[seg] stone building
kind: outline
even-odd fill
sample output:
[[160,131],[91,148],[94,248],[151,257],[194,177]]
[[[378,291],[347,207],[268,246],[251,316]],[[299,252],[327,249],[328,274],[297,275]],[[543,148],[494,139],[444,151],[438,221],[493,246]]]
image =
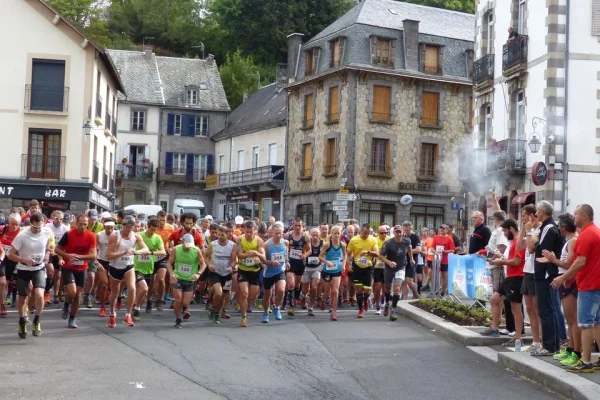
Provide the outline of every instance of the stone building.
[[[456,223],[460,212],[450,199],[462,195],[459,181],[457,155],[471,131],[471,72],[474,20],[472,15],[388,0],[365,0],[306,43],[302,43],[302,35],[296,33],[288,36],[289,118],[285,199],[285,218],[300,216],[310,225],[320,222],[332,223],[352,218],[375,226],[384,221],[393,224],[411,219],[417,228],[438,226],[443,222]],[[337,200],[340,190],[358,195],[356,201]],[[405,193],[413,197],[412,204],[405,206],[398,202]]]

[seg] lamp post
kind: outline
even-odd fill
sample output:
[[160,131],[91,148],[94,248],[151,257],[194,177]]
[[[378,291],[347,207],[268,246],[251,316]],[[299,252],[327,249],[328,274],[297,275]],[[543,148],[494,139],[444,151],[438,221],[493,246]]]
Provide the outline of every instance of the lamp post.
[[82,130],[85,136],[88,137],[90,136],[92,127],[89,120],[86,120],[83,126],[82,125]]
[[[540,139],[540,136],[547,137],[546,129],[547,130],[546,120],[538,117],[532,117],[532,123],[533,131],[530,136],[530,139],[528,145],[532,153],[538,153],[539,149],[541,148],[542,142]],[[541,135],[536,131],[538,123],[542,124],[544,128],[544,132]]]

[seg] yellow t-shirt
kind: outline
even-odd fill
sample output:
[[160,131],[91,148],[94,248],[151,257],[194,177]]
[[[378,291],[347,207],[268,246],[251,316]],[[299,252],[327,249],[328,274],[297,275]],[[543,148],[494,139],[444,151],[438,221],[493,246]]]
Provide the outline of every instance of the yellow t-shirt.
[[[250,257],[246,258],[238,258],[238,269],[242,271],[256,272],[260,269],[260,265],[259,260],[255,257]],[[258,238],[255,236],[252,241],[247,241],[245,235],[240,238],[243,253],[246,253],[251,250],[258,251]]]
[[[382,246],[383,248],[384,243],[391,239],[392,237],[386,235],[384,239],[382,240],[379,235],[376,238],[377,245],[377,249],[381,252]],[[375,268],[384,268],[384,264],[381,260],[377,259],[375,264]]]
[[366,239],[363,239],[359,236],[354,236],[350,241],[347,247],[349,253],[351,254],[354,261],[360,268],[367,268],[373,265],[372,261],[372,257],[365,255],[361,255],[361,251],[373,251],[377,249],[377,241],[375,237],[370,236]]

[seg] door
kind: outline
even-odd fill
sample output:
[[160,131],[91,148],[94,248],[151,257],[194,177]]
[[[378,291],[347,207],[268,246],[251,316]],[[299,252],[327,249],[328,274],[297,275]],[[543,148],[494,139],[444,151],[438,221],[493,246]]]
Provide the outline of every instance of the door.
[[65,62],[62,60],[55,60],[33,59],[32,64],[32,75],[30,99],[30,110],[58,111],[63,111],[65,90],[64,86],[65,78]]
[[237,154],[237,170],[240,171],[244,169],[244,150],[239,150]]
[[30,132],[28,164],[28,178],[47,179],[58,179],[60,176],[60,166],[61,162],[60,149],[60,132]]
[[219,162],[218,169],[218,173],[221,174],[225,172],[224,167],[224,155],[219,155]]
[[276,143],[273,143],[269,144],[269,162],[268,160],[269,165],[277,165],[277,145]]

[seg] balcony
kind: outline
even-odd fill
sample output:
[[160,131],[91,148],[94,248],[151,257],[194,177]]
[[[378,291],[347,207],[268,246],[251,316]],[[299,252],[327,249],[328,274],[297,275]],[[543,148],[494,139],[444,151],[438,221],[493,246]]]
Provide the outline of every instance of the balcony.
[[497,142],[493,142],[488,145],[487,151],[486,172],[490,174],[501,172],[516,173],[522,173],[526,172],[526,150],[527,142],[524,140],[508,139]]
[[117,179],[132,180],[142,180],[151,181],[153,178],[153,172],[154,170],[153,163],[150,163],[141,165],[121,164],[116,164],[116,175]]
[[257,186],[264,184],[271,186],[275,189],[282,189],[285,170],[283,166],[271,165],[262,167],[226,173],[209,175],[206,179],[207,184],[206,189],[229,189],[233,191],[239,191],[242,189],[249,191],[257,190]]
[[99,185],[99,165],[97,161],[93,161],[93,183]]
[[528,46],[528,36],[524,35],[521,35],[514,40],[503,45],[503,75],[507,77],[518,75],[527,70]]
[[96,99],[95,114],[96,118],[95,119],[95,124],[98,126],[102,125],[102,110],[103,102],[102,97],[98,94]]
[[110,111],[107,109],[105,114],[104,131],[105,136],[110,137],[111,135],[111,125],[112,117]]
[[493,84],[494,78],[494,65],[495,59],[494,54],[487,54],[473,63],[473,83],[477,89],[481,89],[489,85]]
[[23,178],[30,179],[40,179],[59,180],[61,181],[65,179],[65,170],[66,156],[36,155],[22,154],[22,163],[21,174]]
[[116,117],[115,117],[112,122],[111,129],[112,136],[115,138],[117,137],[117,121]]
[[109,178],[108,170],[105,169],[104,171],[103,178],[103,183],[102,188],[107,191],[108,191],[108,176]]
[[68,111],[69,88],[67,87],[46,86],[38,85],[26,85],[25,92],[25,103],[24,107],[26,112],[34,112],[38,111],[43,112],[50,112],[67,113]]
[[194,169],[190,170],[185,168],[186,167],[178,168],[174,167],[169,169],[161,167],[158,172],[158,181],[167,182],[194,183],[202,183],[206,181],[207,175],[207,171],[204,169]]

